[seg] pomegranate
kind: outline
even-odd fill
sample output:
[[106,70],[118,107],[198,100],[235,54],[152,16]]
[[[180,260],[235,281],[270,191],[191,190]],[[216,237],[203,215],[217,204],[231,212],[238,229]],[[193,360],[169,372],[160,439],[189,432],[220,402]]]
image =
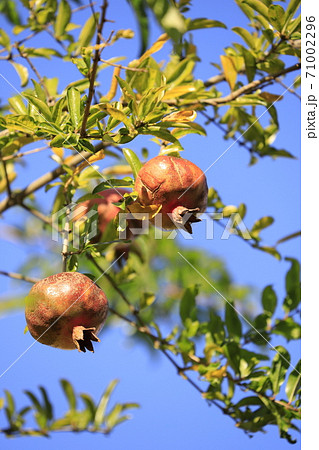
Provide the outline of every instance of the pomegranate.
[[[137,177],[135,185],[135,189],[138,193],[139,201],[143,206],[154,205],[162,205],[161,213],[162,215],[162,227],[165,229],[182,228],[192,234],[191,223],[201,221],[196,217],[196,213],[205,211],[207,204],[207,195],[208,189],[205,175],[202,170],[193,163],[185,159],[179,157],[169,156],[157,156],[148,161],[140,170]],[[150,221],[156,224],[156,217]]]
[[89,278],[81,273],[73,272],[64,272],[47,277],[34,284],[26,300],[25,315],[28,328],[33,338],[43,344],[62,349],[77,349],[83,352],[87,350],[94,352],[92,341],[100,342],[97,334],[102,328],[108,312],[108,301],[103,291]]
[[[112,203],[120,202],[123,198],[125,193],[129,193],[129,191],[124,189],[107,189],[98,193],[104,198],[96,198],[80,203],[76,208],[80,211],[73,216],[73,221],[78,220],[88,213],[88,212],[96,203],[98,206],[98,228],[99,232],[97,236],[91,240],[94,242],[98,242],[103,234],[107,226],[117,215],[122,210]],[[134,239],[134,235],[131,229],[141,227],[140,221],[135,219],[127,219],[127,225],[125,239]],[[128,248],[131,244],[127,244]]]
[[101,236],[105,230],[107,226],[117,215],[120,210],[121,209],[112,203],[120,202],[123,198],[124,194],[130,192],[124,189],[107,189],[98,193],[104,198],[97,198],[89,200],[83,202],[78,205],[79,213],[78,215],[74,216],[73,220],[78,220],[82,217],[96,204],[98,205],[98,229]]

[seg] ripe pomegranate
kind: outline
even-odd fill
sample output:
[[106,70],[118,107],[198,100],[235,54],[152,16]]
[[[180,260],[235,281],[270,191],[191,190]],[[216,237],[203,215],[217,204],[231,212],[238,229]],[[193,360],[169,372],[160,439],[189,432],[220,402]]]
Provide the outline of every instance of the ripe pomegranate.
[[[182,228],[192,234],[191,223],[201,221],[196,217],[196,213],[205,211],[207,204],[207,194],[208,190],[207,185],[206,178],[202,170],[193,163],[185,159],[179,157],[167,156],[157,156],[148,161],[140,170],[137,177],[135,185],[135,189],[138,193],[139,201],[143,206],[154,205],[162,205],[161,213],[162,215],[162,227],[165,229]],[[156,224],[156,217],[150,221]]]
[[28,328],[33,338],[43,344],[62,349],[77,349],[83,352],[87,350],[94,352],[92,341],[100,342],[96,335],[102,328],[108,312],[108,301],[103,291],[85,275],[75,272],[64,272],[47,277],[34,284],[26,300],[25,315]]
[[[73,221],[78,220],[88,213],[88,212],[96,203],[98,206],[98,228],[99,232],[97,236],[90,241],[94,242],[98,242],[103,234],[107,226],[117,215],[121,210],[119,207],[113,204],[122,201],[125,193],[129,193],[129,191],[124,189],[107,189],[98,193],[104,198],[97,198],[85,201],[79,204],[73,216]],[[134,228],[139,228],[141,225],[141,221],[134,219],[127,219],[127,225],[125,239],[133,240],[135,236],[131,230]],[[130,244],[127,244],[127,251],[128,251]],[[77,210],[80,211],[76,214]]]
[[82,217],[96,204],[98,205],[98,229],[101,235],[102,235],[106,228],[109,223],[116,217],[120,210],[121,209],[112,203],[120,202],[123,198],[124,194],[130,192],[124,189],[107,189],[98,193],[104,198],[97,198],[89,200],[83,202],[78,205],[79,215],[74,216],[73,220],[78,220]]

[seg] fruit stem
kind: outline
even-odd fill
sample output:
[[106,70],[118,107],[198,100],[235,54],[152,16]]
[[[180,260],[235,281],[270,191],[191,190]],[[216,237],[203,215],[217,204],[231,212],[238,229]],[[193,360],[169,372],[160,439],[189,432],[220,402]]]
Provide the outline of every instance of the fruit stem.
[[72,334],[72,338],[75,345],[79,352],[86,352],[86,349],[94,353],[94,349],[91,341],[100,342],[100,339],[93,333],[97,330],[96,329],[95,327],[90,328],[86,328],[82,326],[77,326],[73,328]]

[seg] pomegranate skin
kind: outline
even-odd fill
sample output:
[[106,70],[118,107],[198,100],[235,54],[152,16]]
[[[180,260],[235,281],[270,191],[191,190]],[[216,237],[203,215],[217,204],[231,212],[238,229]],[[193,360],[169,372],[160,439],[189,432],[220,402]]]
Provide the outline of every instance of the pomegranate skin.
[[32,337],[43,344],[62,349],[77,349],[84,352],[88,350],[93,352],[92,341],[99,341],[96,335],[102,328],[108,313],[108,301],[103,291],[86,276],[76,272],[64,272],[47,277],[34,284],[26,300],[25,315],[28,328]]
[[[180,227],[191,233],[192,232],[190,223],[200,221],[196,217],[196,213],[204,212],[207,205],[207,197],[208,189],[205,175],[200,168],[190,161],[178,157],[170,156],[157,156],[148,161],[141,169],[138,174],[135,185],[135,189],[138,193],[139,201],[143,206],[154,205],[162,205],[161,213],[162,215],[162,227],[165,229],[172,229]],[[151,221],[156,223],[156,217]],[[167,216],[171,213],[171,217]]]

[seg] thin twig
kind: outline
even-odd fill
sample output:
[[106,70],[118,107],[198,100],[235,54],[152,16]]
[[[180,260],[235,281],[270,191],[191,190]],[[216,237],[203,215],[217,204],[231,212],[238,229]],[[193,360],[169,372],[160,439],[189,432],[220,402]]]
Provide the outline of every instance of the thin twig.
[[[197,99],[191,103],[184,103],[188,105],[188,106],[193,103],[196,104],[201,103],[199,104],[216,106],[228,103],[245,94],[251,93],[258,89],[263,87],[263,85],[271,83],[272,81],[276,81],[277,78],[281,76],[300,69],[301,67],[301,63],[297,63],[277,73],[272,75],[268,75],[258,80],[255,80],[230,93],[229,95],[222,97],[211,99]],[[166,104],[171,105],[177,105],[178,101],[174,99],[170,100],[163,100]]]
[[31,214],[39,219],[46,224],[55,229],[59,232],[61,232],[59,229],[51,219],[36,209],[29,206],[24,203],[22,203],[19,205]]
[[[123,291],[118,287],[112,277],[102,269],[92,256],[88,256],[88,258],[111,284],[115,290],[119,293],[122,298],[129,307],[130,311],[134,314],[138,323],[117,312],[114,308],[110,308],[110,311],[117,316],[128,323],[142,333],[147,335],[151,339],[153,343],[157,342],[160,344],[158,348],[165,357],[173,364],[176,369],[178,374],[195,388],[202,395],[206,392],[198,386],[185,372],[186,368],[180,367],[173,357],[169,353],[163,346],[167,345],[171,345],[169,342],[162,338],[153,334],[143,320],[139,315],[139,312],[130,302]],[[224,413],[226,413],[226,409],[221,406],[217,401],[208,399],[208,401],[216,406]]]
[[88,8],[90,8],[95,5],[96,5],[96,2],[91,2],[91,3],[83,5],[72,10],[72,14]]
[[44,150],[50,148],[47,146],[43,147],[41,147],[31,150],[21,153],[15,153],[11,155],[6,156],[1,159],[4,161],[9,161],[7,160],[17,159],[21,158],[30,154],[37,153]]
[[47,100],[52,100],[49,92],[44,82],[42,77],[30,59],[27,54],[22,52],[19,46],[17,46],[17,49],[21,57],[25,59],[28,63],[31,68],[36,75],[41,85],[45,92]]
[[108,4],[108,0],[104,0],[102,6],[101,17],[97,28],[96,47],[95,53],[94,55],[92,68],[90,72],[88,77],[90,82],[89,88],[88,97],[85,107],[82,124],[80,133],[81,137],[85,137],[86,131],[86,126],[90,111],[91,103],[93,98],[94,92],[94,87],[96,76],[98,64],[100,57],[101,52],[98,47],[101,42],[101,37],[105,20],[106,12]]
[[110,275],[106,272],[103,269],[95,260],[91,255],[88,255],[87,257],[103,275],[110,283],[112,286],[124,301],[127,305],[132,313],[133,313],[135,316],[137,312],[136,309],[130,302],[123,291],[122,291]]
[[[199,111],[208,121],[212,123],[220,130],[224,133],[224,136],[228,134],[228,131],[218,122],[212,117],[211,117],[204,111]],[[249,147],[244,141],[236,138],[236,136],[230,136],[238,145],[243,147],[247,149],[250,153],[253,153],[253,148]]]
[[283,87],[289,92],[296,96],[299,100],[301,100],[301,96],[294,90],[290,88],[284,83],[279,79],[274,80]]
[[144,68],[136,68],[120,65],[121,64],[112,63],[106,60],[102,59],[100,59],[100,61],[114,67],[118,67],[120,69],[137,72],[148,72],[148,69]]
[[11,278],[14,279],[21,280],[32,283],[35,283],[39,281],[39,279],[26,276],[23,275],[18,273],[8,272],[0,270],[0,274]]

